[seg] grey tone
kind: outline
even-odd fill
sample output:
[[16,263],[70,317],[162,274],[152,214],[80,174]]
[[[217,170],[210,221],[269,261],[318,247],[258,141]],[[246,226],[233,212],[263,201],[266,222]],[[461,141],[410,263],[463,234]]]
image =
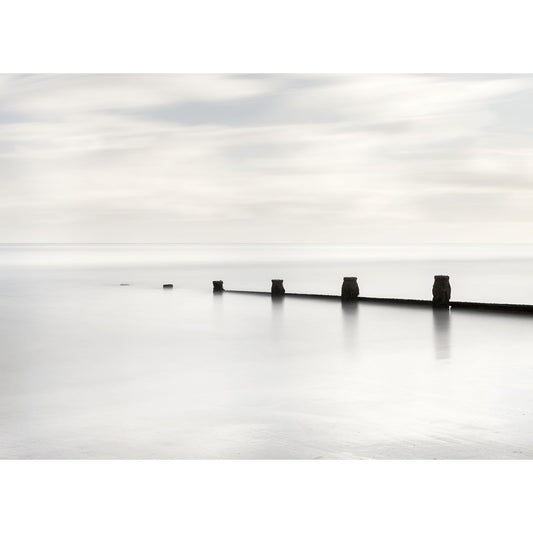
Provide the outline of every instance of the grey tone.
[[529,143],[533,129],[533,80],[532,76],[489,75],[0,75],[0,242],[400,242],[529,242],[533,233],[533,153]]
[[[403,298],[429,298],[435,272],[448,272],[453,283],[454,298],[466,301],[533,303],[533,246],[423,246],[405,247],[289,245],[264,246],[143,245],[1,245],[0,258],[0,458],[142,458],[264,458],[414,458],[533,458],[533,367],[531,361],[532,315],[487,313],[462,309],[441,312],[428,306],[379,305],[364,300],[343,305],[339,299],[275,298],[228,292],[213,296],[210,280],[222,278],[229,288],[269,291],[272,272],[283,278],[291,293],[339,294],[343,274],[357,272],[363,295]],[[174,280],[174,290],[162,291],[162,282]]]

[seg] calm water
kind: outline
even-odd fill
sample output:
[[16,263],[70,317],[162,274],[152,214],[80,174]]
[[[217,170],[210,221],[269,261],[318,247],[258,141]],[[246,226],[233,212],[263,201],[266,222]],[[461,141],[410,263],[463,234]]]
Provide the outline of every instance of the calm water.
[[[533,304],[533,246],[467,246],[169,245],[1,245],[0,250],[0,458],[533,458],[533,317],[457,311],[446,312],[365,304],[343,306],[338,302],[289,299],[275,303],[268,297],[234,294],[212,295],[211,280],[223,278],[226,288],[269,290],[271,278],[284,278],[287,291],[338,293],[344,276],[358,276],[362,295],[430,298],[433,274],[450,274],[454,299]],[[162,283],[174,283],[174,290],[161,290]]]

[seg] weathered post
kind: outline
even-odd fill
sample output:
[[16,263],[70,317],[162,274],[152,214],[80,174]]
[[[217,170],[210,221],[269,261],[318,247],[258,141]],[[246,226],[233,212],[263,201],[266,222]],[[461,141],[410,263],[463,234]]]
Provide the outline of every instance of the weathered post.
[[346,302],[355,301],[359,295],[359,289],[357,281],[357,277],[344,277],[341,293],[341,301]]
[[218,292],[222,292],[224,291],[223,282],[222,280],[216,280],[218,281],[213,281],[213,292],[218,293]]
[[434,275],[434,283],[432,291],[433,297],[433,307],[449,307],[449,305],[451,294],[451,288],[448,275]]
[[272,282],[271,291],[271,295],[274,296],[282,296],[285,294],[285,290],[283,286],[283,280],[279,279],[273,279]]

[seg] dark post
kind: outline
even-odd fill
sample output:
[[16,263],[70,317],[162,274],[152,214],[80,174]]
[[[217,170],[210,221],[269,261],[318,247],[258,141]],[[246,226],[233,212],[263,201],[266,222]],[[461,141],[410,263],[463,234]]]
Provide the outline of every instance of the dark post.
[[359,289],[357,281],[357,277],[344,277],[344,280],[342,286],[341,296],[341,300],[345,302],[351,301],[355,301],[359,294]]
[[449,276],[445,275],[434,275],[434,283],[432,291],[433,297],[433,307],[449,307],[449,303],[451,295],[451,287],[449,281]]
[[173,288],[173,284],[163,284],[163,288],[166,289],[171,289]]
[[271,294],[273,296],[282,296],[285,294],[285,290],[283,286],[283,280],[279,279],[273,279],[272,281]]
[[222,292],[224,291],[223,282],[222,280],[217,280],[219,281],[213,281],[213,292]]

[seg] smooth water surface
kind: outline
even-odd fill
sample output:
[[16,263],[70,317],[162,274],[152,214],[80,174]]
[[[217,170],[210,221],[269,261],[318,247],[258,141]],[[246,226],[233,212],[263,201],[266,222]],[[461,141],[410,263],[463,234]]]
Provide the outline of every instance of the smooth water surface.
[[[533,316],[463,311],[435,312],[431,309],[286,298],[278,302],[267,296],[211,293],[211,280],[223,278],[226,288],[269,291],[271,278],[284,278],[287,291],[339,294],[343,276],[358,276],[362,295],[430,299],[433,274],[450,274],[454,299],[533,304],[533,246],[467,246],[185,245],[1,245],[0,250],[0,458],[257,458],[533,458]],[[174,283],[174,290],[162,290],[162,283]]]

